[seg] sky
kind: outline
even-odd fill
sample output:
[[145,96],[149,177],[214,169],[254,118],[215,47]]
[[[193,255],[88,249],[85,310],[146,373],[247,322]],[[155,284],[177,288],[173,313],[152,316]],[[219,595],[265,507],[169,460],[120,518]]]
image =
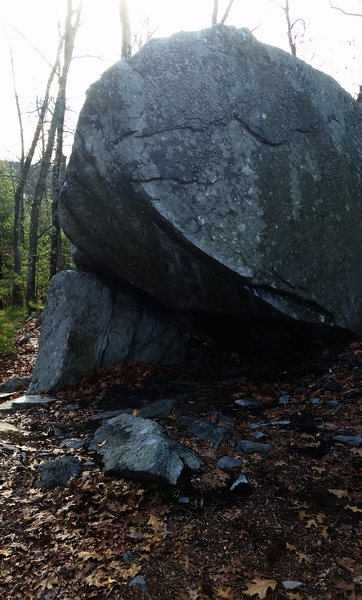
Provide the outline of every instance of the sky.
[[[20,154],[20,138],[14,99],[14,89],[10,61],[10,46],[13,53],[16,84],[26,131],[25,147],[29,147],[36,117],[36,99],[42,97],[50,67],[54,60],[58,39],[58,22],[64,22],[66,0],[0,0],[0,78],[2,90],[0,97],[0,159],[16,159]],[[345,16],[339,11],[331,10],[329,0],[290,0],[291,19],[304,19],[306,27],[304,38],[298,42],[298,56],[313,66],[331,75],[352,95],[356,96],[362,80],[362,18]],[[70,131],[74,130],[79,111],[84,101],[86,91],[90,84],[98,79],[102,72],[119,60],[121,49],[121,30],[118,9],[119,0],[83,0],[82,24],[76,40],[75,56],[69,76],[67,104],[69,108],[67,125]],[[211,26],[212,0],[129,0],[132,28],[135,32],[149,15],[150,21],[150,30],[157,30],[153,37],[164,37],[181,30],[196,30]],[[235,0],[226,23],[238,27],[248,27],[260,41],[289,50],[284,12],[271,0]],[[333,4],[349,11],[362,13],[362,0],[333,0]],[[225,9],[229,0],[220,0],[220,15]],[[65,153],[70,154],[71,136]],[[274,0],[281,3],[285,0]]]

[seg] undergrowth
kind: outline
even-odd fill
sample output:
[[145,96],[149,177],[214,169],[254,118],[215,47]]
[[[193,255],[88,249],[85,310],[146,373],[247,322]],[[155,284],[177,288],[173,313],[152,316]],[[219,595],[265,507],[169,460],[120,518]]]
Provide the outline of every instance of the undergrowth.
[[5,355],[14,354],[16,351],[14,347],[14,338],[16,331],[20,328],[27,316],[27,311],[23,308],[11,307],[0,311],[0,354]]

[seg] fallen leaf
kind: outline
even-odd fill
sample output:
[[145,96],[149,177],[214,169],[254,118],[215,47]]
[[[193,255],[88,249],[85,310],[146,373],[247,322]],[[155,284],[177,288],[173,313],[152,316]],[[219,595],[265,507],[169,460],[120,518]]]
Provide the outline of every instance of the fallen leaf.
[[327,539],[328,537],[328,528],[327,526],[323,526],[322,529],[322,535],[324,539]]
[[317,521],[316,523],[315,519],[311,519],[307,521],[306,528],[310,528],[315,527],[317,528],[318,526]]
[[134,409],[133,411],[133,415],[135,416],[139,416],[141,411],[138,409]]
[[98,448],[100,448],[104,446],[108,440],[106,438],[105,440],[97,444]]
[[332,489],[328,489],[329,492],[334,495],[338,497],[339,498],[348,497],[348,495],[347,490]]
[[309,564],[312,562],[310,557],[309,557],[305,554],[301,552],[297,551],[296,552],[298,556],[298,559],[301,563],[304,562],[307,564]]
[[248,584],[247,589],[242,593],[244,593],[250,596],[257,595],[262,600],[265,598],[268,590],[270,587],[273,591],[278,583],[273,580],[254,579],[251,583]]
[[156,516],[152,514],[151,513],[148,521],[147,524],[151,526],[154,530],[154,531],[158,532],[164,529],[163,521]]
[[362,511],[362,509],[361,509],[356,506],[347,505],[343,508],[348,509],[355,513],[361,513]]
[[286,543],[286,548],[291,551],[297,551],[297,548],[295,546],[288,543]]
[[302,596],[298,593],[292,592],[288,592],[287,595],[291,600],[302,600]]
[[232,599],[233,597],[233,592],[231,587],[224,588],[218,587],[220,588],[215,588],[214,591],[215,595],[219,598]]

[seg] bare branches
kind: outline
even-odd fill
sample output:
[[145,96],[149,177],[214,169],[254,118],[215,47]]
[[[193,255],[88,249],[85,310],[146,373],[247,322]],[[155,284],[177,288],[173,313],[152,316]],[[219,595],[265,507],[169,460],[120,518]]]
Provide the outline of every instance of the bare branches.
[[349,12],[341,8],[342,7],[334,6],[331,1],[331,0],[330,1],[330,7],[335,10],[342,12],[343,14],[347,16],[362,17],[362,13]]
[[231,8],[233,4],[234,0],[230,0],[226,10],[223,17],[220,22],[222,24],[224,24],[229,14]]
[[284,11],[287,24],[287,32],[289,45],[292,56],[297,56],[297,49],[296,42],[298,33],[293,33],[293,29],[298,23],[302,23],[303,27],[303,36],[306,29],[306,25],[305,20],[301,18],[295,19],[292,24],[290,17],[290,13],[289,0],[284,0],[284,3],[282,4],[276,0],[269,0]]
[[225,12],[221,20],[218,23],[218,14],[219,2],[218,0],[214,0],[212,18],[212,25],[223,24],[225,24],[225,22],[229,14],[231,8],[233,4],[234,0],[229,0],[229,2]]

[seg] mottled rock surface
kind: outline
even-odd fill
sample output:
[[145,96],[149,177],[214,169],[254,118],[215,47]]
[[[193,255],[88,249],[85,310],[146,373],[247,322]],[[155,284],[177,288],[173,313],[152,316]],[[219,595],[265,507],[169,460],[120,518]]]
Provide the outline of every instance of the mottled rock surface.
[[192,469],[198,469],[202,463],[194,453],[174,441],[169,439],[161,427],[151,420],[129,414],[122,414],[103,423],[95,433],[90,449],[97,451],[102,455],[105,471],[124,477],[136,480],[155,482],[165,484],[176,484],[178,478],[182,471],[185,464]]
[[222,26],[199,32],[177,34],[168,39],[151,40],[135,56],[112,67],[90,88],[79,122],[60,206],[62,226],[76,247],[75,260],[79,265],[109,273],[125,280],[169,306],[190,310],[215,311],[247,317],[266,305],[291,318],[315,324],[337,325],[361,334],[362,278],[361,274],[362,228],[355,225],[362,221],[362,107],[331,78],[277,48],[259,43],[248,31]]
[[182,361],[187,353],[189,337],[189,321],[187,317],[175,315],[170,311],[150,306],[125,293],[116,290],[104,283],[94,273],[66,271],[54,276],[49,285],[37,360],[29,389],[32,394],[41,392],[56,391],[69,387],[96,368],[110,366],[115,363],[146,362],[161,364],[170,364]]

